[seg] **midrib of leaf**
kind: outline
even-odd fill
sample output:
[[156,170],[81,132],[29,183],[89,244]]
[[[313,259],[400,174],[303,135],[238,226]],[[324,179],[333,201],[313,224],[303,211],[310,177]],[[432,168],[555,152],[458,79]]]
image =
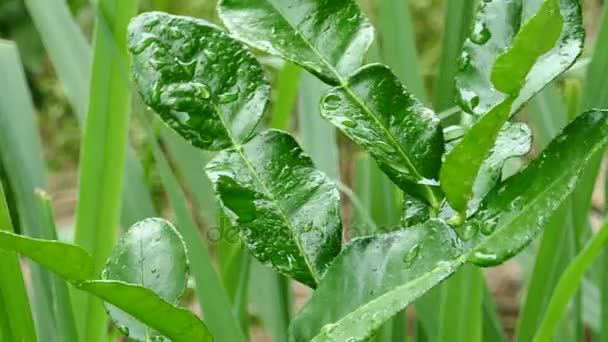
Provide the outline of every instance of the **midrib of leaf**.
[[264,182],[262,180],[251,163],[251,162],[244,153],[241,144],[237,142],[222,114],[216,107],[215,109],[219,119],[225,129],[234,149],[246,165],[255,179],[260,185],[268,198],[274,203],[282,219],[286,224],[306,264],[316,284],[320,283],[320,277],[313,268],[311,263],[301,244],[299,237],[295,234],[296,229],[288,218],[288,216],[283,208]]
[[[391,296],[396,292],[400,291],[407,288],[414,288],[417,284],[422,282],[436,273],[440,273],[441,271],[448,270],[456,265],[458,266],[466,262],[469,252],[467,252],[452,260],[444,266],[438,266],[421,276],[394,288],[377,297],[371,301],[344,316],[339,320],[334,323],[338,325],[342,322],[354,316],[359,316],[366,311],[369,307],[387,297]],[[314,342],[320,342],[325,340],[319,340],[324,333],[322,333],[315,336],[311,341]]]
[[[524,213],[528,207],[529,208],[536,204],[537,201],[544,195],[552,190],[556,183],[561,183],[564,178],[568,178],[565,176],[574,177],[578,177],[582,170],[582,168],[576,169],[566,172],[562,172],[559,176],[549,183],[549,186],[544,187],[543,191],[536,193],[536,196],[532,196],[532,201],[528,202],[528,204],[522,207],[519,211]],[[478,246],[486,243],[496,236],[501,232],[508,226],[516,220],[522,216],[520,215],[514,215],[512,219],[509,220],[503,224],[501,224],[501,228],[499,228],[490,236],[486,238],[479,240],[482,241],[476,244]],[[581,164],[583,165],[587,164],[590,159],[592,159],[601,148],[600,147],[605,144],[606,141],[608,141],[608,137],[606,137],[594,146],[595,147],[588,153],[586,158],[583,159]],[[567,197],[568,193],[560,199],[559,204]]]
[[[369,107],[352,91],[348,82],[333,66],[314,46],[301,32],[301,31],[290,22],[286,20],[287,16],[271,1],[267,2],[278,12],[285,23],[296,32],[296,34],[314,53],[325,65],[328,69],[332,71],[333,75],[339,82],[339,84],[356,103],[364,110],[367,115],[373,119],[376,124],[380,127],[387,138],[396,146],[398,151],[406,162],[408,166],[414,174],[417,177],[421,180],[425,178],[420,173],[413,163],[406,151],[404,151],[401,145],[394,136],[380,121],[373,113]],[[432,189],[427,185],[422,185],[428,194],[432,206],[436,208],[440,205],[440,201],[436,197]]]

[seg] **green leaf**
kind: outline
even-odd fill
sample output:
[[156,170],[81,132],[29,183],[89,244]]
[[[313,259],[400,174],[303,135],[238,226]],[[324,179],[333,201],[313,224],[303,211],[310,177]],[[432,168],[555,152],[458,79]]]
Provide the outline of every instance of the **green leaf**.
[[[463,55],[464,62],[458,82],[462,109],[478,115],[486,114],[473,126],[460,144],[448,155],[442,168],[440,178],[442,187],[451,206],[460,213],[461,219],[466,215],[467,204],[473,195],[473,185],[482,163],[493,145],[499,130],[512,114],[556,76],[567,69],[581,53],[582,41],[580,10],[578,3],[564,5],[560,16],[557,12],[559,0],[545,0],[534,16],[512,37],[518,26],[521,6],[519,2],[497,1],[482,3],[471,36],[465,45]],[[497,29],[497,37],[493,37],[493,33],[488,27],[506,22],[510,24]],[[478,94],[475,87],[481,85],[487,88],[485,94]],[[496,53],[500,46],[503,52]],[[480,99],[488,102],[480,103]]]
[[[177,307],[165,301],[157,294],[151,290],[143,287],[114,280],[92,280],[80,284],[80,288],[114,305],[137,318],[143,323],[154,329],[174,342],[190,342],[194,341],[209,342],[213,340],[204,323],[191,312],[185,309]],[[130,336],[130,331],[126,335]]]
[[[469,227],[480,232],[473,240],[474,248],[470,261],[482,266],[490,266],[498,264],[519,252],[539,232],[552,214],[573,190],[580,174],[594,155],[603,151],[608,143],[608,111],[590,111],[580,116],[568,126],[547,148],[544,152],[525,169],[516,175],[511,177],[491,192],[482,203],[479,210],[468,223]],[[509,235],[509,239],[503,238]]]
[[522,156],[530,152],[532,145],[532,133],[528,126],[524,123],[513,123],[515,124],[506,123],[499,133],[490,155],[486,158],[482,164],[477,177],[473,186],[473,197],[469,203],[468,214],[473,213],[477,211],[479,205],[483,199],[494,186],[500,182],[504,163],[510,158]]
[[552,341],[554,335],[571,299],[574,295],[577,289],[581,284],[586,272],[591,266],[593,262],[600,254],[608,241],[608,225],[605,224],[597,234],[588,243],[585,247],[574,259],[568,266],[560,278],[553,293],[544,318],[538,329],[534,338],[534,342],[539,342]]
[[186,17],[175,16],[159,12],[143,13],[135,18],[129,26],[129,48],[133,57],[133,74],[145,103],[157,112],[166,123],[195,146],[203,149],[216,150],[227,148],[247,140],[260,119],[268,102],[270,89],[261,67],[252,54],[248,50],[217,27],[203,20]]
[[321,101],[321,114],[372,155],[382,170],[403,190],[422,198],[435,207],[439,206],[440,196],[436,185],[444,147],[440,122],[436,115],[411,95],[387,67],[377,64],[364,66],[348,79],[347,84],[330,90]]
[[67,280],[74,283],[78,283],[90,279],[93,275],[93,261],[91,257],[85,250],[78,246],[57,241],[37,239],[2,231],[0,231],[0,249],[16,252],[21,254],[36,262]]
[[[580,5],[578,0],[546,0],[537,8],[538,12],[525,23],[522,8],[522,0],[481,2],[475,18],[471,35],[465,43],[459,62],[460,73],[457,77],[458,99],[462,109],[475,115],[484,115],[506,98],[500,89],[510,95],[518,93],[511,112],[514,113],[537,92],[571,65],[582,51],[584,33]],[[559,4],[561,17],[555,13]]]
[[329,84],[342,83],[342,78],[348,76],[360,66],[364,55],[373,39],[374,30],[353,0],[344,0],[340,2],[312,0],[301,1],[289,0],[221,0],[219,4],[219,15],[226,26],[236,37],[261,50],[293,62],[303,67]]
[[304,306],[290,327],[291,341],[363,341],[372,335],[382,324],[449,275],[466,260],[460,241],[452,229],[441,220],[432,219],[418,226],[396,232],[354,239],[334,261],[320,285],[311,298]]
[[275,130],[269,130],[258,135],[244,145],[220,153],[207,165],[207,174],[214,184],[215,190],[224,211],[238,231],[249,249],[258,260],[307,285],[315,287],[323,275],[328,265],[339,251],[341,243],[341,222],[339,212],[339,193],[334,184],[326,175],[315,169],[311,159],[305,155],[294,139],[287,133]]
[[[116,280],[139,285],[152,291],[165,301],[175,305],[182,296],[187,284],[188,276],[188,263],[184,243],[181,237],[170,223],[162,219],[154,218],[141,221],[131,227],[115,247],[102,274],[103,279]],[[157,335],[155,332],[151,332],[134,318],[126,314],[112,305],[106,304],[106,310],[114,323],[123,330],[127,328],[129,337],[140,341],[144,341]]]
[[506,121],[512,107],[512,100],[511,98],[498,105],[487,114],[479,119],[476,124],[472,127],[462,139],[447,155],[440,171],[440,178],[441,186],[451,207],[459,213],[461,219],[465,219],[469,201],[474,197],[474,186],[481,168],[484,162],[496,140],[500,130]]

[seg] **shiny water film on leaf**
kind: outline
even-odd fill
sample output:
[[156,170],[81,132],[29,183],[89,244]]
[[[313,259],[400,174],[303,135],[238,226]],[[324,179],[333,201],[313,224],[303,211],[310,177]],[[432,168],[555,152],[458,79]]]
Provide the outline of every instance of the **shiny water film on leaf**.
[[[188,276],[188,262],[184,243],[180,235],[170,223],[162,219],[152,218],[138,222],[129,229],[115,247],[102,274],[104,279],[122,281],[127,283],[140,285],[153,291],[163,300],[171,304],[177,304],[186,287]],[[133,339],[144,341],[148,338],[158,336],[156,332],[150,331],[136,319],[110,304],[106,304],[106,309],[113,322],[124,331],[129,331],[126,335]]]
[[508,159],[525,155],[530,152],[532,145],[532,133],[529,127],[524,123],[512,123],[514,124],[507,123],[500,131],[490,154],[483,162],[473,186],[473,196],[468,205],[468,216],[476,212],[480,203],[483,199],[494,186],[499,183],[501,179],[503,166]]
[[268,102],[270,89],[260,64],[247,49],[216,26],[199,19],[171,15],[159,12],[148,12],[135,17],[129,26],[129,48],[133,57],[133,70],[134,78],[145,103],[158,113],[165,122],[196,147],[209,150],[218,150],[230,147],[236,142],[240,143],[248,139],[262,116]]
[[336,84],[356,70],[361,65],[363,57],[374,37],[374,29],[353,0],[333,1],[315,0],[223,0],[219,2],[219,15],[230,32],[243,41],[257,48],[300,65],[327,83]]
[[389,177],[396,184],[403,190],[424,200],[434,206],[438,206],[440,201],[437,182],[444,146],[440,121],[433,111],[425,107],[413,96],[406,89],[386,66],[374,64],[363,67],[348,79],[348,84],[331,89],[321,101],[321,114],[372,155],[380,167]]
[[511,177],[490,192],[480,205],[480,210],[466,223],[479,233],[469,243],[474,247],[469,260],[481,266],[494,266],[513,256],[528,244],[542,228],[551,215],[574,189],[580,173],[584,170],[591,158],[604,151],[608,145],[608,111],[590,111],[580,116],[567,127],[526,169]]
[[339,211],[339,193],[335,185],[325,174],[314,168],[313,162],[302,150],[294,139],[288,133],[276,130],[268,130],[258,135],[241,147],[223,151],[206,166],[207,174],[214,184],[215,191],[225,212],[239,231],[247,247],[257,259],[278,271],[312,287],[316,287],[327,267],[340,250],[341,244],[341,221]]
[[[465,43],[461,56],[458,61],[459,71],[457,78],[458,101],[463,110],[475,115],[484,115],[506,98],[505,92],[510,94],[518,93],[511,113],[515,113],[536,93],[557,76],[569,68],[581,52],[584,36],[580,4],[578,0],[563,0],[559,2],[562,21],[553,8],[559,0],[535,1],[537,6],[533,15],[528,18],[522,15],[533,1],[506,0],[504,1],[486,1],[480,2],[470,37]],[[515,84],[510,87],[495,86],[495,81],[503,77],[498,74],[503,74],[505,81]],[[502,70],[493,76],[495,64]],[[522,32],[518,43],[514,42],[516,35]],[[540,12],[536,13],[541,5],[545,5]],[[509,50],[512,44],[520,46]],[[526,81],[522,85],[522,74]],[[496,88],[503,88],[502,92]]]
[[324,279],[292,323],[290,329],[290,341],[296,342],[307,341],[338,341],[345,342],[366,341],[385,322],[417,298],[454,272],[465,260],[461,243],[454,231],[444,221],[432,219],[419,225],[400,231],[355,239],[346,246],[330,267]]

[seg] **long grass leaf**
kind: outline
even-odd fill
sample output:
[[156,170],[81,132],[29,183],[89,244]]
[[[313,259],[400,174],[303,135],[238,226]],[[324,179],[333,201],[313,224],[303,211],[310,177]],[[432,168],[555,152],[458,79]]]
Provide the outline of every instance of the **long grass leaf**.
[[[95,271],[100,273],[113,246],[120,217],[121,199],[131,100],[128,78],[128,68],[129,62],[126,45],[128,21],[136,14],[138,0],[99,0],[98,5],[98,13],[93,41],[93,57],[88,109],[81,151],[79,194],[76,217],[75,241],[94,257]],[[74,306],[85,310],[84,321],[79,321],[79,335],[89,342],[104,341],[107,329],[105,313],[100,300],[77,293],[74,299]]]
[[[83,128],[87,110],[89,96],[91,57],[91,49],[84,36],[70,12],[64,0],[25,0],[25,4],[32,18],[59,79],[65,90],[67,98],[73,109],[79,122]],[[124,227],[128,227],[141,219],[155,215],[155,209],[143,175],[142,168],[137,159],[134,150],[128,146],[124,180],[124,184],[121,217],[121,222]]]
[[[152,130],[148,128],[147,135],[163,185],[169,197],[169,201],[175,213],[177,220],[177,227],[184,237],[195,281],[198,299],[209,329],[217,341],[226,341],[245,342],[245,338],[238,322],[232,313],[230,300],[219,279],[213,267],[211,258],[208,249],[201,236],[197,226],[185,201],[185,196],[177,180],[174,176],[166,159],[155,140]],[[201,178],[204,175],[201,170]]]
[[[69,292],[66,282],[58,277],[56,274],[51,275],[53,284],[54,298],[53,313],[57,320],[57,334],[60,341],[79,341],[78,335]],[[58,240],[55,222],[55,218],[50,197],[44,191],[37,189],[36,194],[38,201],[38,211],[41,222],[41,227],[45,233],[44,235],[53,240]]]
[[301,74],[302,72],[301,68],[294,64],[286,61],[281,71],[279,72],[277,90],[272,113],[271,127],[283,130],[288,130],[292,112],[297,101],[297,97]]
[[[0,340],[9,341],[36,341],[36,332],[29,302],[26,291],[18,257],[15,253],[7,252],[0,252],[0,282],[0,319],[3,321],[0,324]],[[0,231],[5,230],[11,232],[13,231],[11,219],[7,203],[6,202],[2,185],[0,182]]]
[[[46,186],[46,167],[43,161],[41,145],[34,116],[34,109],[16,45],[11,42],[0,40],[0,132],[0,144],[1,148],[0,161],[8,179],[7,185],[14,195],[16,207],[19,217],[19,221],[13,224],[23,227],[22,231],[28,235],[36,237],[45,237],[40,228],[40,223],[36,208],[36,200],[34,194],[34,188]],[[52,315],[52,284],[50,274],[37,265],[32,265],[33,309],[39,340],[56,341],[55,330],[55,321]]]
[[553,293],[543,320],[538,329],[534,338],[535,342],[547,342],[551,341],[556,332],[559,323],[566,310],[571,298],[573,297],[585,274],[595,259],[597,258],[608,241],[608,223],[593,237],[585,247],[568,266],[560,278]]

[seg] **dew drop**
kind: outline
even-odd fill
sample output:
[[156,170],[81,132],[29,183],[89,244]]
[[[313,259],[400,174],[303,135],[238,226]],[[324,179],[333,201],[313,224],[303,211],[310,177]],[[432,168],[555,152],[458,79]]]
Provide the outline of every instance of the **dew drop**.
[[353,128],[357,126],[357,122],[349,119],[346,119],[341,122],[342,125],[349,128]]
[[416,244],[410,248],[404,255],[403,257],[403,261],[408,264],[412,263],[414,260],[418,258],[420,251],[420,244]]
[[470,37],[470,40],[474,43],[479,45],[484,44],[491,38],[491,33],[487,27],[486,24],[480,21],[476,21],[474,25],[473,30]]
[[129,328],[126,326],[117,326],[117,329],[124,335],[128,337],[130,333]]
[[460,56],[457,61],[458,70],[461,71],[465,70],[470,64],[470,55],[467,51],[463,51],[463,52]]
[[337,326],[338,325],[334,323],[330,323],[325,325],[321,328],[321,333],[324,334],[330,334]]
[[208,49],[204,49],[203,52],[207,58],[207,60],[211,62],[216,62],[218,59],[218,54]]
[[322,102],[322,106],[324,110],[332,111],[338,109],[341,99],[337,94],[331,93],[330,93],[323,98]]
[[474,252],[469,258],[473,263],[483,266],[493,266],[498,264],[498,256],[495,254],[482,249],[479,249]]
[[462,109],[470,113],[472,113],[475,108],[479,105],[480,100],[478,95],[473,91],[464,88],[460,88],[457,99]]
[[136,43],[134,47],[131,48],[132,53],[137,55],[144,51],[147,48],[154,43],[157,42],[157,38],[155,35],[149,34],[143,34],[141,39]]
[[218,96],[218,102],[222,104],[225,104],[233,102],[238,99],[238,95],[239,95],[240,90],[238,87],[232,92],[230,92],[222,94]]
[[477,224],[473,223],[465,226],[463,231],[462,232],[462,239],[467,240],[469,240],[473,238],[477,233],[479,229],[479,227]]

